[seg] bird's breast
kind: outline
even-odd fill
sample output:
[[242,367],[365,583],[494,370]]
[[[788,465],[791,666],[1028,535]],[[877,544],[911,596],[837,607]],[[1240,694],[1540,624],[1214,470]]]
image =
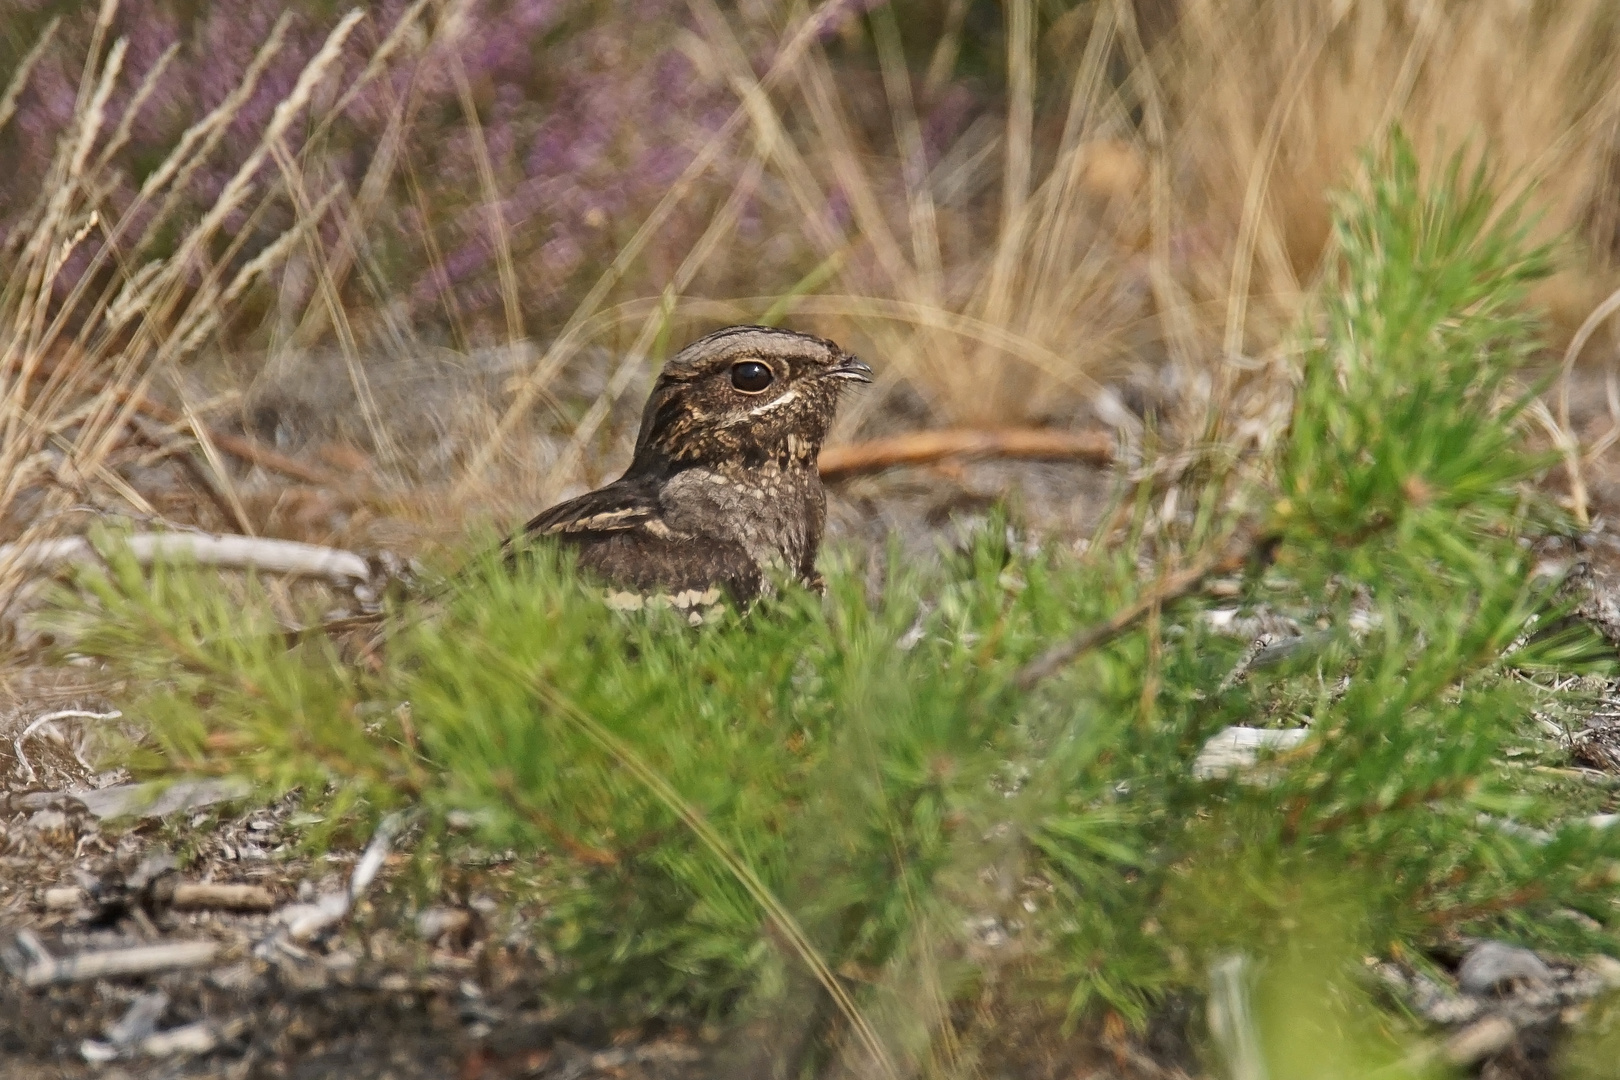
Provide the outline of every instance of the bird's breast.
[[824,497],[818,477],[810,470],[778,468],[771,462],[763,467],[734,471],[704,468],[685,469],[667,482],[660,493],[663,520],[673,529],[687,535],[712,537],[740,543],[762,569],[780,563],[793,570],[802,564],[805,554],[818,544]]

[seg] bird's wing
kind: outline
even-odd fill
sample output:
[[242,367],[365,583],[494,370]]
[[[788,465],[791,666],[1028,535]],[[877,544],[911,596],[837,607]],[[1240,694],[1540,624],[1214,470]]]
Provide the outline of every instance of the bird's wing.
[[678,598],[689,593],[702,600],[716,586],[740,602],[750,600],[761,589],[761,572],[747,550],[735,540],[709,535],[698,537],[669,526],[663,514],[655,481],[624,479],[546,510],[527,524],[524,536],[557,542],[576,551],[579,569],[614,587],[644,594],[665,593]]
[[644,531],[664,539],[672,535],[663,521],[655,490],[637,482],[620,480],[603,488],[556,505],[541,513],[525,525],[523,532],[530,537],[634,531]]

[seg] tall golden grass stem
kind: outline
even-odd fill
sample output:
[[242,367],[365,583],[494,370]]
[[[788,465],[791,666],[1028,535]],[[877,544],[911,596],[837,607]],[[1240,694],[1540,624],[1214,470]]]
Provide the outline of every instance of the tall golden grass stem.
[[[516,426],[577,346],[579,328],[594,316],[603,301],[671,213],[687,198],[697,179],[710,169],[748,114],[740,105],[708,140],[588,292],[528,377],[523,382],[490,436],[472,458],[464,473],[468,480],[481,475],[495,459]],[[803,19],[776,56],[761,85],[769,90],[795,67],[821,31],[824,12],[838,10],[841,0],[824,0],[823,4]]]
[[940,247],[935,206],[928,180],[928,167],[908,69],[895,16],[891,7],[882,4],[872,12],[871,23],[900,159],[902,179],[905,185],[913,261],[919,282],[921,302],[938,304],[943,301],[944,283],[943,257]]
[[658,306],[647,318],[635,342],[615,367],[605,388],[581,420],[552,473],[548,485],[552,495],[578,465],[587,446],[612,408],[622,397],[639,368],[645,363],[647,351],[659,333],[667,327],[675,309],[676,298],[734,229],[748,201],[754,194],[763,172],[763,160],[755,155],[724,203],[714,215],[699,240],[687,254],[666,288]]
[[4,91],[0,93],[0,129],[4,128],[15,113],[17,103],[34,69],[50,44],[60,26],[61,16],[54,16],[34,43],[20,60],[7,83]]
[[526,337],[522,317],[515,266],[512,256],[510,239],[490,157],[470,85],[458,52],[452,48],[449,52],[449,65],[456,86],[459,102],[472,139],[474,160],[489,224],[489,231],[495,251],[509,346],[516,348]]

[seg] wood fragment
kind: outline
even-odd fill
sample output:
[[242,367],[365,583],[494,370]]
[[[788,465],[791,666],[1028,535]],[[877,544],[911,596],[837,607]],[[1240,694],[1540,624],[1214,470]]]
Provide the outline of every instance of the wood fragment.
[[218,910],[242,912],[260,912],[272,910],[275,905],[274,896],[265,887],[248,884],[195,883],[181,883],[175,885],[168,904],[176,910]]
[[[367,580],[371,573],[365,559],[352,552],[293,541],[223,534],[157,532],[132,535],[125,541],[133,557],[144,566],[163,560],[181,558],[203,565],[240,570],[253,570],[325,579],[343,585]],[[75,536],[24,544],[0,544],[0,566],[10,565],[22,569],[45,568],[66,564],[100,563],[101,556],[84,536]]]
[[58,958],[40,957],[33,960],[22,975],[22,982],[30,988],[84,981],[108,977],[145,974],[156,971],[206,966],[215,960],[223,947],[216,941],[181,941],[80,953]]
[[392,849],[392,842],[405,820],[399,812],[386,816],[380,821],[367,847],[357,862],[346,891],[322,893],[313,902],[290,904],[276,912],[276,920],[282,924],[282,933],[272,935],[256,946],[255,952],[262,956],[272,949],[284,946],[287,942],[299,943],[306,942],[341,924],[348,916],[354,904],[362,898],[385,863]]
[[0,957],[9,973],[19,977],[34,966],[51,963],[53,958],[35,932],[29,928],[23,927],[16,931],[8,947],[0,950]]
[[1504,1049],[1518,1036],[1515,1026],[1508,1018],[1498,1015],[1492,1015],[1479,1020],[1451,1036],[1444,1044],[1443,1055],[1448,1063],[1460,1067],[1471,1065]]
[[133,1042],[104,1041],[88,1039],[82,1041],[80,1051],[85,1060],[94,1064],[104,1064],[121,1058],[140,1057],[163,1058],[177,1056],[197,1056],[211,1052],[225,1039],[235,1038],[246,1029],[246,1021],[237,1018],[221,1026],[205,1019],[163,1031],[154,1031]]
[[130,783],[83,791],[34,792],[14,797],[11,803],[19,809],[33,811],[77,801],[99,820],[132,815],[145,818],[160,817],[183,810],[195,809],[221,802],[244,798],[251,792],[251,786],[237,777],[168,782]]
[[195,1056],[210,1053],[220,1042],[220,1033],[211,1022],[204,1020],[158,1032],[148,1036],[137,1044],[137,1050],[142,1056],[159,1058],[178,1055]]
[[158,1025],[171,1003],[170,996],[160,988],[140,995],[133,1001],[120,1019],[104,1029],[105,1035],[114,1048],[129,1046],[155,1033]]
[[948,429],[913,433],[824,449],[818,461],[821,478],[833,481],[901,466],[918,465],[965,457],[1037,460],[1075,460],[1103,466],[1113,463],[1115,456],[1115,437],[1107,431],[1072,432],[1043,429],[1007,428],[1003,429]]

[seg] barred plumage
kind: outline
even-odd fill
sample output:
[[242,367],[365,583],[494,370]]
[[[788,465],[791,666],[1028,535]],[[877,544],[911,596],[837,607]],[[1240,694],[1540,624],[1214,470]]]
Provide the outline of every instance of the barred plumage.
[[820,587],[815,565],[825,523],[825,498],[816,463],[844,387],[871,381],[871,368],[827,340],[779,329],[740,325],[719,331],[692,343],[665,364],[645,408],[632,463],[622,477],[607,486],[546,510],[524,526],[526,537],[548,537],[575,550],[581,570],[630,598],[660,595],[686,607],[708,601],[719,589],[739,603],[750,601],[766,588],[773,573],[781,570],[808,587]]

